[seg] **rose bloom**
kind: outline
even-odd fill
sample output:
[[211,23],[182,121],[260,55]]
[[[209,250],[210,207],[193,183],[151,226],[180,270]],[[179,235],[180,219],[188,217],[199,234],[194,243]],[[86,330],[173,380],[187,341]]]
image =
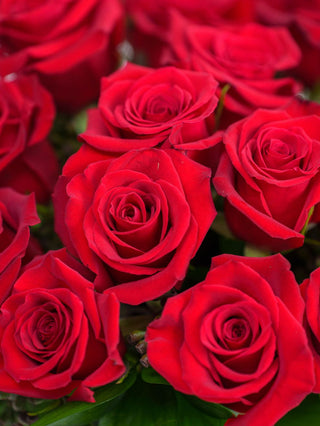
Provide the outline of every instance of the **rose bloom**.
[[49,92],[42,87],[35,76],[12,75],[8,78],[0,79],[0,178],[1,186],[10,186],[20,192],[35,192],[37,201],[42,202],[48,201],[58,176],[58,164],[53,150],[48,143],[47,138],[51,128],[55,114],[53,102]]
[[209,402],[223,404],[242,414],[235,418],[229,419],[226,425],[253,426],[260,424],[272,426],[290,410],[297,406],[312,391],[314,384],[313,359],[302,324],[304,309],[304,303],[289,264],[280,254],[264,258],[252,258],[229,255],[223,255],[212,259],[211,269],[204,281],[174,297],[168,299],[160,318],[155,320],[148,326],[146,335],[148,359],[152,367],[157,371],[178,391],[196,396]]
[[132,15],[134,22],[141,30],[148,34],[160,37],[164,36],[166,25],[168,23],[167,18],[171,10],[176,10],[182,15],[196,22],[207,24],[212,24],[224,19],[225,20],[246,21],[254,16],[253,2],[249,1],[244,3],[238,0],[222,0],[218,1],[212,0],[205,0],[200,3],[194,0],[187,2],[180,0],[163,0],[159,2],[149,2],[146,0],[125,0],[126,7],[130,15]]
[[224,211],[229,227],[238,238],[275,251],[279,251],[298,247],[303,244],[304,237],[301,233],[314,208],[320,202],[320,118],[318,114],[319,106],[311,103],[307,106],[295,100],[287,109],[270,111],[258,110],[247,118],[236,123],[228,128],[224,135],[225,152],[221,156],[217,172],[213,180],[214,185],[218,193],[226,198]]
[[25,261],[30,259],[35,255],[40,253],[40,248],[35,240],[30,237],[30,231],[29,227],[40,222],[37,215],[34,194],[30,195],[22,195],[18,193],[11,188],[0,188],[0,278],[1,282],[0,289],[0,306],[9,293],[16,277],[20,269],[22,259]]
[[299,65],[295,72],[306,84],[311,86],[315,84],[320,78],[320,0],[293,0],[289,2],[286,0],[256,0],[255,5],[257,19],[264,23],[271,25],[285,25],[289,28],[300,48],[303,56]]
[[320,279],[320,268],[318,268],[311,273],[310,278],[305,279],[303,283],[300,286],[301,293],[305,301],[306,306],[305,313],[305,324],[309,340],[309,344],[313,352],[315,369],[316,380],[316,384],[313,392],[320,393],[320,338],[319,321]]
[[168,146],[173,145],[188,144],[187,149],[201,149],[215,145],[218,141],[214,133],[215,125],[213,113],[218,103],[216,92],[218,84],[213,77],[205,73],[182,70],[172,67],[166,67],[155,69],[140,66],[128,63],[124,68],[107,77],[103,78],[98,108],[89,111],[89,121],[87,130],[81,135],[81,139],[96,148],[107,152],[122,153],[134,149],[156,146],[160,144]]
[[180,283],[185,275],[191,259],[196,253],[216,214],[210,190],[210,170],[189,159],[183,154],[174,150],[159,150],[155,149],[133,150],[115,159],[84,145],[81,149],[68,160],[58,181],[54,195],[56,231],[69,250],[97,275],[95,286],[98,291],[110,290],[115,293],[121,302],[129,304],[137,304],[159,297]]
[[172,11],[178,12],[188,20],[190,24],[197,23],[206,25],[215,26],[224,22],[237,22],[242,23],[253,19],[254,15],[253,0],[248,0],[244,1],[238,0],[204,0],[200,2],[195,0],[184,1],[182,0],[164,0],[153,2],[146,0],[125,0],[125,4],[128,14],[132,20],[134,25],[129,32],[129,39],[137,50],[142,52],[147,58],[148,64],[155,66],[159,66],[159,60],[161,49],[168,43],[175,43],[176,39],[172,39],[168,30],[169,16]]
[[9,73],[22,69],[25,73],[37,73],[43,83],[53,95],[59,107],[69,111],[77,110],[94,99],[98,96],[100,77],[112,71],[117,65],[117,60],[114,49],[123,37],[123,10],[120,0],[97,0],[59,1],[47,0],[27,2],[20,0],[8,0],[0,4],[1,25],[0,29],[1,47],[0,69],[5,70]]
[[284,105],[302,88],[293,78],[276,78],[277,74],[293,67],[299,63],[301,56],[299,49],[287,29],[283,27],[274,27],[270,28],[254,23],[239,25],[226,25],[215,27],[188,23],[180,14],[171,14],[170,34],[175,43],[168,43],[163,54],[163,61],[167,64],[173,64],[183,68],[210,73],[219,83],[219,93],[226,84],[230,86],[224,98],[224,115],[232,112],[233,121],[249,114],[258,108],[276,108]]
[[56,252],[49,252],[45,255],[37,257],[27,265],[13,287],[12,293],[1,306],[0,329],[1,354],[0,359],[0,387],[1,391],[32,397],[49,399],[62,397],[73,391],[71,399],[94,402],[92,387],[102,386],[117,379],[126,371],[120,354],[119,317],[119,302],[113,294],[99,295],[95,292],[88,271],[62,249]]

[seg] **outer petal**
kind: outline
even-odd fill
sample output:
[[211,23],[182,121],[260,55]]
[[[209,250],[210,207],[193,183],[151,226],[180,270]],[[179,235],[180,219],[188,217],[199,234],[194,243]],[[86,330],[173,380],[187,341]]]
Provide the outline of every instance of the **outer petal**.
[[[298,286],[288,268],[288,263],[280,256],[273,256],[267,259],[244,259],[239,256],[224,255],[213,259],[213,267],[203,282],[184,292],[168,300],[160,318],[152,322],[147,329],[146,339],[148,344],[147,351],[151,365],[179,391],[197,396],[211,402],[224,403],[243,414],[234,419],[229,419],[227,424],[244,425],[257,425],[263,415],[264,424],[271,426],[284,415],[299,404],[313,390],[314,380],[313,359],[302,324],[301,312],[303,308]],[[203,321],[222,308],[230,312],[232,308],[235,316],[240,315],[238,309],[246,307],[254,310],[257,318],[270,318],[270,332],[273,338],[269,339],[265,320],[263,329],[259,329],[259,340],[254,339],[250,345],[245,344],[240,355],[235,356],[234,348],[221,345],[221,351],[216,354],[213,339],[204,341],[199,336]],[[256,341],[263,344],[263,350],[255,353],[261,357],[254,372],[244,370],[241,361],[244,356],[254,350]],[[281,290],[280,281],[276,275],[281,270]],[[222,380],[224,374],[228,379]],[[292,289],[292,295],[287,295]]]

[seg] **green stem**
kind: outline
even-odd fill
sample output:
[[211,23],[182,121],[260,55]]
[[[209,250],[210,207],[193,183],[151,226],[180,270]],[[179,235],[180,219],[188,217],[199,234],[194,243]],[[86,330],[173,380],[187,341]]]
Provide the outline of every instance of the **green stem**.
[[215,125],[216,131],[219,127],[220,121],[224,105],[224,101],[226,94],[230,88],[231,86],[228,84],[226,84],[221,90],[220,97],[216,111],[215,116]]
[[320,247],[320,241],[314,240],[310,238],[305,238],[305,240],[304,240],[306,244],[313,245],[313,246]]

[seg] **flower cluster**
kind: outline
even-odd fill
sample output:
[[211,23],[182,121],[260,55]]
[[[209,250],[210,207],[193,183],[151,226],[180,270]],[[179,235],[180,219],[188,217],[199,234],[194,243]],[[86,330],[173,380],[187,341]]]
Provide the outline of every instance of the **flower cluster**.
[[[32,398],[69,400],[96,403],[96,388],[103,387],[126,401],[130,386],[139,393],[141,382],[166,385],[179,401],[200,401],[199,416],[221,405],[227,426],[273,425],[312,393],[320,393],[320,271],[319,265],[320,177],[320,112],[316,83],[320,84],[320,5],[319,0],[286,2],[224,0],[220,1],[140,0],[16,1],[8,0],[0,4],[0,391]],[[70,146],[70,130],[86,111],[88,119],[78,135],[78,150]],[[55,217],[49,232],[41,231],[51,208]],[[131,371],[140,376],[129,385]],[[61,240],[60,249],[51,242],[58,236]],[[307,252],[308,242],[316,246]],[[109,411],[116,414],[116,402]]]

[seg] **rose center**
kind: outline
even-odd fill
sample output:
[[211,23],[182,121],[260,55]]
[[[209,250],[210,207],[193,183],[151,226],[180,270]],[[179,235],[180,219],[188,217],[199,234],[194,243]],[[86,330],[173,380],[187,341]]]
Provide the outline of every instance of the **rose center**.
[[287,156],[291,154],[291,150],[289,145],[278,139],[272,139],[269,144],[266,145],[265,150],[266,154],[276,154],[283,156]]
[[37,326],[37,336],[40,342],[45,346],[47,346],[52,340],[55,336],[56,335],[57,327],[56,323],[54,319],[51,315],[48,315],[41,318],[40,318],[39,322]]
[[225,323],[223,329],[223,334],[225,342],[228,346],[234,349],[234,345],[238,346],[237,347],[246,345],[250,337],[250,328],[246,320],[241,318],[229,318]]
[[109,215],[109,221],[113,229],[120,231],[127,231],[148,221],[154,212],[153,200],[149,197],[142,193],[129,192],[128,194],[121,193],[112,199],[110,206],[107,210]]
[[138,213],[140,213],[136,206],[132,205],[127,205],[129,206],[125,206],[120,213],[120,217],[123,219],[125,219],[131,221],[138,217],[142,216]]
[[160,96],[156,98],[151,100],[147,107],[145,114],[145,118],[153,121],[160,122],[166,119],[177,116],[178,112],[176,105],[177,100],[168,95],[166,96]]
[[243,324],[237,324],[232,327],[231,335],[233,339],[237,339],[241,337],[242,337],[245,332],[245,326],[244,328]]

